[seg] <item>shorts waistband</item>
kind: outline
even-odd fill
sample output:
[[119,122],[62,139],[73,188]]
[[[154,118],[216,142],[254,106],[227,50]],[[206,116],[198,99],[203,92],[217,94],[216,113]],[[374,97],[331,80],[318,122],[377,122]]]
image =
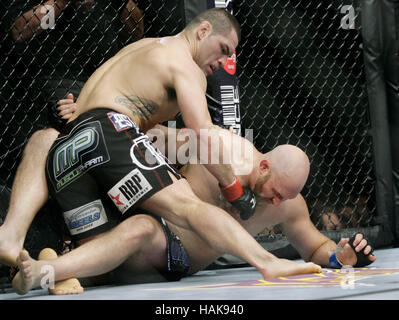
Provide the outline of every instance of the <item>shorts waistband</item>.
[[[107,114],[111,112],[116,114],[121,113],[109,108],[96,108],[88,111],[80,115],[75,119],[73,121],[66,123],[66,125],[60,130],[63,134],[67,133],[74,127],[79,123],[84,121],[87,120],[94,120],[101,119],[107,117]],[[129,118],[131,122],[133,122],[138,127],[136,123],[130,118]]]

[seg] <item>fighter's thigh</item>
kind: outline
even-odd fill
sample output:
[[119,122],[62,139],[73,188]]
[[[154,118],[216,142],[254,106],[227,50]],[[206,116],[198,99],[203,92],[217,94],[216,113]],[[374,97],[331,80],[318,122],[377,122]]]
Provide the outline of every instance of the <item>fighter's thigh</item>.
[[142,203],[142,208],[160,216],[172,223],[184,227],[188,227],[186,215],[196,212],[207,204],[203,202],[195,195],[186,179],[176,179],[170,172],[169,174],[173,181],[172,184],[161,190]]

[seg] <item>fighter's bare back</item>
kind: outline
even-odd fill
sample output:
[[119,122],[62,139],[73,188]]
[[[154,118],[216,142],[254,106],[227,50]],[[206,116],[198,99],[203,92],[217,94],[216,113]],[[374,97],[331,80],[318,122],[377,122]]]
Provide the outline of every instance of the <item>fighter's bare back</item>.
[[156,124],[171,119],[179,112],[174,85],[174,68],[186,68],[191,71],[197,72],[201,88],[205,94],[206,84],[206,78],[194,61],[187,46],[177,36],[161,38],[146,38],[125,47],[112,58],[103,64],[87,81],[78,98],[77,103],[79,107],[73,116],[69,121],[76,119],[79,115],[95,108],[108,108],[127,115],[145,132]]

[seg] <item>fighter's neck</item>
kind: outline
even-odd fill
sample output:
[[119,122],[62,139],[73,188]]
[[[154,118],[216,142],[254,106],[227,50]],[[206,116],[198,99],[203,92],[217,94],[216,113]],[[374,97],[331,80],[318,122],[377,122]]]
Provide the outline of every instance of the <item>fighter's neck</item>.
[[188,31],[183,31],[173,37],[175,38],[183,43],[187,48],[193,58],[194,61],[196,61],[196,59],[198,52],[198,41],[191,33],[190,35]]

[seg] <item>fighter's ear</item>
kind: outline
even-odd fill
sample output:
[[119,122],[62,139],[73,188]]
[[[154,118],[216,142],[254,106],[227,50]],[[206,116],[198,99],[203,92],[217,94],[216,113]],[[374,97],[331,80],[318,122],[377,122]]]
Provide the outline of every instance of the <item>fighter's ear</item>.
[[265,159],[264,159],[260,161],[259,166],[259,171],[260,175],[262,175],[266,173],[270,170],[270,164],[269,160]]
[[198,27],[197,30],[197,36],[199,40],[201,40],[205,38],[205,37],[211,33],[212,29],[212,25],[207,21],[202,21]]

